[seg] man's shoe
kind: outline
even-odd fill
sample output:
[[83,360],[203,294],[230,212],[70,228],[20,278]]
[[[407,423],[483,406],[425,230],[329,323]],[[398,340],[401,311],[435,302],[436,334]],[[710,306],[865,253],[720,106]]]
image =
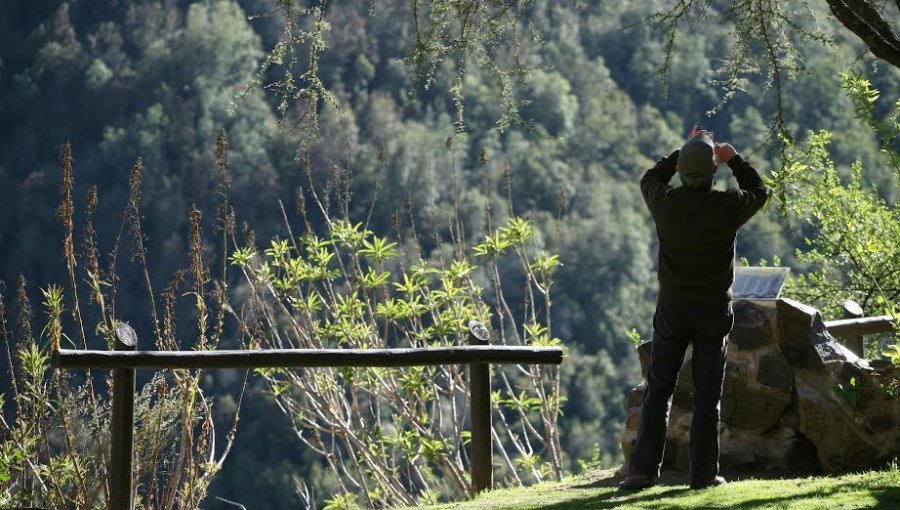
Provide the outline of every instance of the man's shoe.
[[728,482],[721,476],[715,476],[714,478],[700,482],[691,482],[690,488],[696,490],[723,485]]
[[619,485],[617,490],[628,491],[636,491],[651,487],[655,484],[655,478],[649,476],[634,474],[629,474]]

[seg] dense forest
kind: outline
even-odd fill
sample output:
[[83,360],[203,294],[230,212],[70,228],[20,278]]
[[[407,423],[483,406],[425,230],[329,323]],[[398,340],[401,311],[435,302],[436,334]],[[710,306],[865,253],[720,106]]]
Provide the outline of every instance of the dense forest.
[[[505,123],[504,83],[483,63],[439,58],[420,76],[408,58],[417,39],[406,1],[351,1],[327,3],[324,47],[315,65],[329,98],[315,104],[315,130],[303,99],[285,103],[265,85],[284,79],[277,68],[259,71],[285,33],[286,24],[274,0],[118,0],[95,2],[9,0],[0,5],[0,276],[7,286],[2,299],[13,322],[17,281],[23,276],[32,303],[41,302],[40,288],[69,282],[63,247],[66,226],[59,221],[61,145],[71,143],[74,165],[74,223],[80,240],[92,184],[97,186],[92,217],[103,265],[119,263],[115,295],[116,316],[134,326],[140,338],[151,338],[154,326],[144,285],[163,290],[174,274],[191,266],[192,205],[202,212],[194,225],[212,238],[218,230],[217,138],[224,129],[228,139],[229,197],[239,236],[267,247],[271,238],[291,238],[283,219],[322,232],[327,215],[299,213],[318,198],[332,196],[350,221],[413,250],[411,239],[397,229],[398,216],[416,227],[421,258],[438,261],[452,241],[474,247],[495,226],[521,216],[534,225],[533,247],[559,256],[553,287],[552,327],[569,352],[561,370],[560,442],[566,472],[618,462],[627,391],[641,376],[630,336],[649,336],[656,292],[656,237],[637,185],[641,173],[678,146],[694,124],[714,132],[717,140],[730,142],[765,175],[783,171],[790,153],[771,128],[778,114],[799,142],[811,131],[830,131],[827,151],[839,178],[846,180],[858,161],[860,184],[892,211],[900,196],[900,189],[885,156],[885,141],[867,125],[841,74],[853,69],[882,93],[873,115],[886,117],[900,93],[900,70],[867,54],[863,45],[825,12],[807,22],[829,36],[829,43],[795,34],[799,62],[778,89],[763,76],[746,81],[723,103],[722,72],[735,26],[724,11],[707,15],[714,21],[679,36],[670,60],[665,57],[670,34],[648,18],[659,6],[649,2],[531,2],[522,17],[516,57],[528,68],[514,91],[521,122]],[[228,508],[213,495],[256,508],[294,508],[300,505],[296,480],[304,480],[320,505],[335,492],[335,482],[323,460],[300,441],[265,383],[250,378],[233,449],[212,482],[204,508]],[[816,272],[821,261],[806,253],[815,228],[774,201],[738,235],[738,255],[751,263],[777,260],[798,275]],[[238,372],[208,372],[201,379],[224,437],[243,377]],[[125,237],[131,169],[140,156],[143,170],[138,206],[149,277]],[[799,297],[830,312],[847,296],[870,305],[851,292],[803,293],[803,284],[822,282],[814,276],[794,282]],[[517,260],[498,259],[509,303],[528,302]],[[98,316],[85,317],[88,344],[104,345]],[[240,347],[239,325],[227,319],[221,347]],[[210,239],[203,248],[209,268],[226,264]],[[248,288],[236,278],[229,281],[236,309]],[[178,325],[183,348],[192,348],[195,334],[185,322]],[[43,315],[35,306],[33,334],[41,343]],[[716,187],[735,185],[720,169]],[[4,364],[3,391],[8,395],[11,378]],[[8,398],[3,413],[12,421],[13,409]],[[79,246],[78,265],[88,264]]]

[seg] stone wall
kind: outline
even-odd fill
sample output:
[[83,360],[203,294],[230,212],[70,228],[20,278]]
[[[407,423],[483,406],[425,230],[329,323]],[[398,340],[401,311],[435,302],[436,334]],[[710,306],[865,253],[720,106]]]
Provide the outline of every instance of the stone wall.
[[[788,299],[773,301],[734,301],[735,325],[728,342],[720,428],[722,468],[726,470],[763,471],[797,474],[846,471],[878,465],[900,457],[900,399],[896,395],[900,369],[885,360],[866,360],[858,357],[835,340],[827,331],[820,315],[815,309]],[[690,421],[692,412],[692,385],[689,348],[673,398],[663,467],[687,471]],[[636,430],[645,381],[630,393],[628,416],[621,446],[627,462]],[[650,341],[638,346],[644,375],[649,361]]]

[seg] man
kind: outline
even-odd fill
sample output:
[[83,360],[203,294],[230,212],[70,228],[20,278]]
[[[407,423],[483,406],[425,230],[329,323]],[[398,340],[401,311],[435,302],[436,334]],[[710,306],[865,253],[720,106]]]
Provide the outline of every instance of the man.
[[[737,230],[760,209],[767,199],[767,191],[758,173],[727,143],[713,143],[712,134],[694,127],[683,147],[660,161],[641,178],[641,188],[646,204],[654,219],[659,240],[659,291],[651,349],[651,355],[638,430],[625,480],[619,485],[622,490],[636,490],[652,486],[658,477],[663,457],[670,402],[688,344],[693,342],[692,366],[694,403],[690,439],[690,486],[697,489],[726,483],[718,473],[720,402],[725,365],[725,340],[734,324],[731,303],[736,237]],[[724,191],[712,190],[713,176],[719,164],[728,163],[741,189]],[[675,189],[668,183],[677,171],[683,184]]]

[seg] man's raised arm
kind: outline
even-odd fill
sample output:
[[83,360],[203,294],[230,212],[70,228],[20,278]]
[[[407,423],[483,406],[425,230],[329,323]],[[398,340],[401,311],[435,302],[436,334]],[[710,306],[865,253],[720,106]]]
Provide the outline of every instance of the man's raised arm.
[[662,159],[652,168],[646,171],[642,178],[640,183],[643,196],[646,204],[651,213],[654,213],[656,205],[660,202],[669,188],[669,182],[675,173],[679,151],[677,150],[666,157]]
[[716,148],[717,156],[726,162],[733,173],[739,185],[737,192],[737,220],[741,225],[751,218],[765,203],[768,198],[768,191],[758,173],[730,144],[717,144]]

